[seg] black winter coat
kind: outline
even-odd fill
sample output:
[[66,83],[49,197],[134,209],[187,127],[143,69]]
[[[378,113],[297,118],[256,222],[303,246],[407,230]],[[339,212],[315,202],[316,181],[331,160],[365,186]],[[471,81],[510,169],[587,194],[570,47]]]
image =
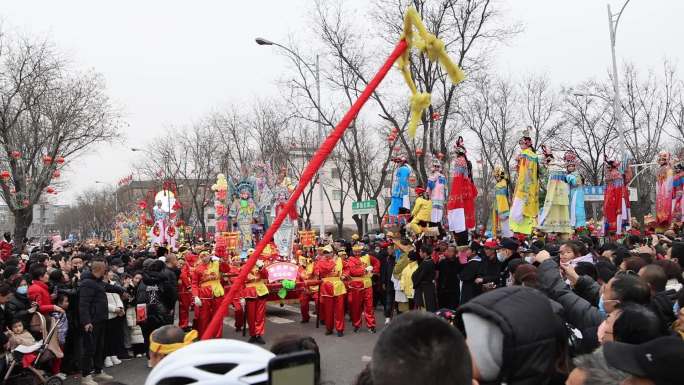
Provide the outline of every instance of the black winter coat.
[[124,293],[124,289],[118,286],[111,285],[102,281],[102,279],[97,279],[90,273],[84,273],[78,290],[79,298],[79,318],[81,325],[86,325],[108,320],[108,304],[106,294],[108,292],[121,294]]
[[538,279],[540,286],[539,288],[553,300],[561,304],[564,309],[565,321],[581,331],[583,336],[582,345],[579,350],[583,352],[589,352],[594,350],[599,344],[597,333],[598,326],[603,322],[604,316],[599,312],[598,308],[593,306],[585,299],[581,297],[571,290],[569,286],[563,281],[559,271],[558,264],[552,260],[547,260],[538,266]]
[[167,288],[168,287],[166,277],[162,272],[144,272],[143,279],[137,287],[136,304],[146,304],[147,322],[153,325],[163,325],[173,323],[173,315],[171,311],[166,305],[170,300]]
[[28,311],[31,306],[31,302],[28,298],[26,294],[19,294],[15,292],[12,297],[5,306],[5,318],[8,324],[2,326],[10,326],[9,323],[11,323],[13,319],[22,319],[27,326],[30,320],[30,315]]
[[556,373],[557,360],[567,352],[560,348],[565,342],[567,335],[563,322],[554,312],[551,302],[543,293],[531,288],[520,286],[513,286],[490,291],[476,297],[457,308],[457,325],[465,332],[462,317],[462,313],[472,313],[490,321],[497,325],[503,333],[503,363],[499,379],[495,383],[506,383],[510,385],[535,385],[562,384],[564,374]]

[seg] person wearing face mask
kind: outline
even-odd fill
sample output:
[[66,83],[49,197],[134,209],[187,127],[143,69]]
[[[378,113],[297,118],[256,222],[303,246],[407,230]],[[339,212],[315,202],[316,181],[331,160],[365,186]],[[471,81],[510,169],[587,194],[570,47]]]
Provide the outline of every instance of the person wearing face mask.
[[576,294],[563,280],[560,274],[558,265],[551,257],[547,251],[542,251],[534,258],[538,265],[539,289],[545,293],[553,300],[561,304],[564,309],[565,320],[570,324],[580,330],[583,336],[578,352],[588,352],[596,348],[599,344],[599,340],[605,332],[606,325],[605,320],[607,315],[615,310],[620,303],[631,302],[646,305],[650,302],[650,291],[648,285],[642,281],[635,275],[623,274],[616,275],[601,288],[602,292],[599,300],[598,307],[594,307],[585,299]]
[[6,314],[11,314],[14,319],[18,318],[24,320],[27,325],[32,313],[36,311],[37,305],[28,299],[28,284],[26,278],[20,277],[11,285],[14,289],[14,293],[9,299],[5,306]]
[[500,243],[496,252],[496,256],[499,263],[501,263],[501,274],[500,272],[498,287],[509,286],[512,282],[511,273],[512,275],[511,267],[516,264],[512,262],[521,261],[521,257],[518,251],[520,244],[515,238],[503,238]]

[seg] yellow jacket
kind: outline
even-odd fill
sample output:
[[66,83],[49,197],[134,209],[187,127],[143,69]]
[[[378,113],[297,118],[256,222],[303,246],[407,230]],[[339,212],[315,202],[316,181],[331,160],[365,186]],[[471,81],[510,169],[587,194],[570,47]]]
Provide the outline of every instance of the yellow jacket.
[[431,221],[432,205],[432,201],[425,199],[419,196],[415,201],[413,209],[411,214],[414,222],[421,221]]
[[417,270],[418,266],[417,261],[411,261],[403,270],[401,274],[400,283],[400,288],[410,300],[414,298],[414,290],[412,278],[413,273]]

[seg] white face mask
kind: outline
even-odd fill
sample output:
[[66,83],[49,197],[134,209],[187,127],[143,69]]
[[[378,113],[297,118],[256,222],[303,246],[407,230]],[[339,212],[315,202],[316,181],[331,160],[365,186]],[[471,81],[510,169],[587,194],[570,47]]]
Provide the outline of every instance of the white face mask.
[[533,264],[534,262],[534,257],[532,256],[527,256],[523,259],[529,264]]
[[123,267],[119,267],[118,269],[117,267],[117,272],[118,274],[122,274],[124,273],[124,269]]
[[497,251],[497,259],[499,262],[503,262],[507,259],[507,255],[502,251]]

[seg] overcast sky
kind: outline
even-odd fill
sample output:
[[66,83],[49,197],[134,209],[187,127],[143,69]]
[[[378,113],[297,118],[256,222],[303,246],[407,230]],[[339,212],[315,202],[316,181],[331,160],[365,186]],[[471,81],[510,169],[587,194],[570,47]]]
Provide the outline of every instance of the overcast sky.
[[[64,174],[70,187],[59,198],[68,202],[78,191],[95,186],[95,179],[113,183],[130,173],[131,166],[142,154],[130,152],[130,147],[141,147],[164,134],[167,126],[188,124],[211,110],[229,104],[246,104],[258,97],[280,96],[276,82],[286,70],[287,60],[271,48],[258,46],[252,40],[260,35],[276,41],[287,41],[290,36],[307,36],[308,14],[312,6],[312,0],[254,0],[244,1],[210,0],[195,1],[141,0],[94,1],[90,0],[0,0],[0,16],[7,28],[34,35],[50,37],[78,68],[91,68],[104,75],[112,100],[122,109],[127,126],[124,131],[126,144],[111,146],[102,146],[72,164]],[[604,77],[610,63],[606,2],[599,0],[506,0],[509,19],[523,24],[525,31],[497,51],[496,70],[514,78],[518,73],[536,72],[546,73],[556,84],[567,84],[593,77]],[[644,70],[651,68],[658,69],[665,57],[681,67],[684,49],[680,41],[684,31],[681,20],[684,13],[684,0],[632,0],[621,19],[618,33],[617,54],[620,61],[631,61]],[[362,11],[365,1],[353,0],[351,5]],[[614,8],[620,7],[623,1],[610,1]]]

